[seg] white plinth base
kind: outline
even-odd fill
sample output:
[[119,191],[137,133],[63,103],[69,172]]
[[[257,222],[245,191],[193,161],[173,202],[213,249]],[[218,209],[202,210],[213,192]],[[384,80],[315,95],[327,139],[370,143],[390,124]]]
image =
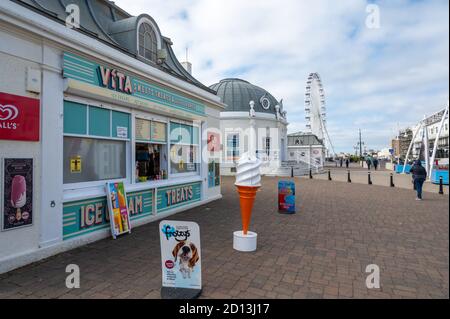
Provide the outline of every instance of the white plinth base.
[[257,233],[248,231],[246,235],[243,234],[243,231],[235,231],[233,234],[234,238],[233,239],[233,248],[236,250],[244,252],[248,252],[255,251],[257,247]]

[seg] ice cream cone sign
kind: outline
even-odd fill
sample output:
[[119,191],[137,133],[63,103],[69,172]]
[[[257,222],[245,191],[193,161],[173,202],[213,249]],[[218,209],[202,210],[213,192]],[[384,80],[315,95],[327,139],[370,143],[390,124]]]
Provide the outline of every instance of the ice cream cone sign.
[[237,165],[236,178],[235,185],[239,194],[242,224],[242,231],[244,235],[247,235],[249,228],[254,201],[256,197],[256,193],[261,186],[260,182],[261,180],[260,171],[261,161],[254,156],[247,153],[242,155]]

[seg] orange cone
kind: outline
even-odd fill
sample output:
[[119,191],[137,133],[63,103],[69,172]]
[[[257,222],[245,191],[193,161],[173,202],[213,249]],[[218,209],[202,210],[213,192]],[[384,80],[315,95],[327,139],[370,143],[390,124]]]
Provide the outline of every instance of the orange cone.
[[246,235],[248,231],[250,223],[252,210],[257,190],[261,187],[257,186],[244,186],[236,185],[240,198],[241,217],[242,221],[243,229],[243,234]]

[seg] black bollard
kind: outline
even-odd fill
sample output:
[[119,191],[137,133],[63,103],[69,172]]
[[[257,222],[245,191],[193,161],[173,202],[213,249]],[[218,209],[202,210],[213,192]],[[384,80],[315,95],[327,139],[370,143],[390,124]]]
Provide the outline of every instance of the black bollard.
[[295,168],[291,167],[291,178],[295,177],[294,176],[294,169]]
[[443,187],[443,179],[441,175],[439,178],[439,194],[443,195],[444,194]]
[[312,172],[311,168],[309,171],[309,178],[312,179],[313,179]]
[[331,175],[331,170],[328,170],[328,180],[331,181],[332,180]]
[[348,170],[348,173],[347,176],[348,174],[347,178],[348,176],[347,182],[350,183],[351,183],[350,170]]
[[368,185],[372,185],[371,174],[371,172],[368,172]]
[[393,179],[393,173],[391,173],[390,176],[390,187],[395,187]]

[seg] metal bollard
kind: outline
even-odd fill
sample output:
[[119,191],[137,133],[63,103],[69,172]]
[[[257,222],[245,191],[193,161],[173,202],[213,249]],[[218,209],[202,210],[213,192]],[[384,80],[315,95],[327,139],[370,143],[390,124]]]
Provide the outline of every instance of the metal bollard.
[[368,185],[372,185],[371,174],[371,172],[368,172]]
[[348,172],[347,176],[348,174],[347,178],[348,176],[347,182],[349,183],[353,182],[351,180],[350,174],[350,170],[348,170]]
[[328,180],[331,181],[332,180],[331,175],[331,170],[328,170]]
[[294,169],[295,168],[291,167],[291,178],[295,177],[294,176]]
[[309,171],[309,178],[312,179],[313,179],[312,172],[311,168]]
[[439,178],[439,194],[443,195],[444,194],[443,187],[443,179],[441,175]]
[[390,187],[395,187],[395,185],[393,179],[393,173],[390,173]]

